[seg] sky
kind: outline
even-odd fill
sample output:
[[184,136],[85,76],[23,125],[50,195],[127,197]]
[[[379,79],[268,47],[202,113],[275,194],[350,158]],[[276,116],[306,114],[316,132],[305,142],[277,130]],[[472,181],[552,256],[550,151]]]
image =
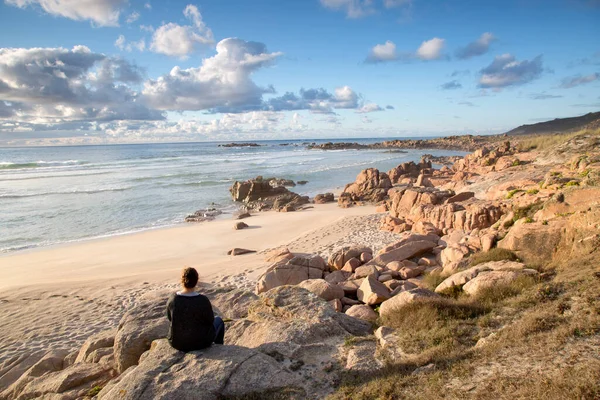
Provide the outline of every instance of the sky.
[[207,0],[198,1],[154,0],[0,0],[0,145],[54,144],[314,138],[401,137],[501,133],[520,125],[558,118],[575,116],[600,110],[600,0]]

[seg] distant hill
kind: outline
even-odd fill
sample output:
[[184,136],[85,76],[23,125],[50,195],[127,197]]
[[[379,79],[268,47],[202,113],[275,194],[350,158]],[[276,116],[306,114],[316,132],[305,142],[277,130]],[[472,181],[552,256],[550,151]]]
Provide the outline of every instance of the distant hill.
[[582,129],[590,125],[593,127],[599,126],[600,122],[600,112],[593,112],[578,117],[566,118],[559,118],[549,121],[527,125],[522,125],[506,133],[510,135],[549,134],[566,133]]

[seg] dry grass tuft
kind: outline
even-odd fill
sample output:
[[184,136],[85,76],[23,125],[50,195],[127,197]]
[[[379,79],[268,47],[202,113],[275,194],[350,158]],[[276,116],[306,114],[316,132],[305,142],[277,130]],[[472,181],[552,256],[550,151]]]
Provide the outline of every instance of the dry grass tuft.
[[586,129],[566,134],[538,135],[527,136],[522,138],[518,138],[518,148],[520,151],[543,150],[562,144],[578,136],[591,134],[594,135],[600,135],[600,129]]
[[473,254],[470,258],[470,266],[476,266],[476,265],[488,262],[497,261],[509,260],[510,261],[517,261],[519,260],[516,254],[510,250],[499,248],[493,248],[486,252],[482,252]]

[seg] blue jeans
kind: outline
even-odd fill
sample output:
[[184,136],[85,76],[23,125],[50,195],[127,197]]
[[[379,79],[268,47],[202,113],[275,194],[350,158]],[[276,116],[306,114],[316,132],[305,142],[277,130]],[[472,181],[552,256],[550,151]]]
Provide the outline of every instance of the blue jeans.
[[216,316],[214,319],[213,325],[215,330],[215,336],[214,343],[217,344],[224,344],[225,325],[221,317]]

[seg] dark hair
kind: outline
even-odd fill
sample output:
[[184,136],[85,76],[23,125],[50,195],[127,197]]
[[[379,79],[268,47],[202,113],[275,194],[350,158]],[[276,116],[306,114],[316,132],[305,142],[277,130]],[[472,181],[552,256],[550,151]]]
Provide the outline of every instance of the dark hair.
[[198,273],[194,268],[188,267],[184,269],[182,273],[182,277],[181,281],[184,287],[190,289],[196,287],[199,278]]

